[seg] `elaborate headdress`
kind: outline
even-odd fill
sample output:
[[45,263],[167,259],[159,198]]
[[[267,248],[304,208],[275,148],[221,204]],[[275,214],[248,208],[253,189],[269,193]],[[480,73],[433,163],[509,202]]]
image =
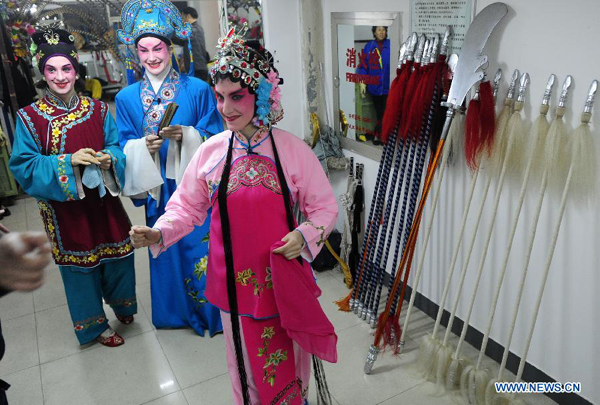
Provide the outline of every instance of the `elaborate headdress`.
[[[192,32],[191,24],[186,22],[184,23],[178,10],[169,0],[130,0],[122,7],[121,18],[122,29],[117,30],[117,35],[120,41],[126,45],[134,45],[142,38],[148,36],[152,36],[160,39],[166,43],[171,45],[171,39],[173,35],[181,39],[188,39],[188,50],[190,54],[190,69],[188,74],[192,75],[194,71],[192,51],[190,39]],[[129,57],[126,63],[128,70],[128,80],[131,81],[132,75],[132,62]]]
[[222,75],[230,77],[233,82],[241,82],[243,86],[248,87],[251,92],[256,94],[256,115],[253,121],[254,125],[264,128],[269,128],[283,118],[283,109],[280,102],[280,90],[279,86],[283,81],[274,67],[272,54],[260,45],[256,47],[249,46],[244,37],[248,25],[244,24],[243,28],[237,34],[232,27],[226,36],[219,39],[218,44],[217,60],[210,72],[213,82],[217,76]]
[[79,67],[77,48],[74,45],[74,36],[65,30],[53,28],[47,28],[35,32],[32,36],[33,43],[30,50],[36,59],[40,71],[43,75],[43,70],[46,63],[52,56],[63,56],[71,62],[75,70],[78,71]]

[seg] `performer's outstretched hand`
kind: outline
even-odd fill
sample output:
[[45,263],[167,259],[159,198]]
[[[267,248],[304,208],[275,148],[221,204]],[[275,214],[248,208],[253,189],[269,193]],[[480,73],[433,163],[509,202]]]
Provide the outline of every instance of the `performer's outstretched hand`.
[[44,269],[52,261],[50,244],[45,233],[39,232],[18,232],[5,235],[0,239],[0,287],[13,291],[32,291],[40,287],[43,283]]
[[159,242],[161,238],[161,234],[159,230],[147,227],[148,226],[132,226],[132,227],[129,233],[134,248],[139,248],[155,244]]
[[304,239],[302,235],[299,231],[294,230],[282,238],[281,241],[286,242],[286,244],[274,250],[273,249],[273,253],[280,254],[286,257],[286,259],[291,260],[297,258],[300,254],[304,246]]

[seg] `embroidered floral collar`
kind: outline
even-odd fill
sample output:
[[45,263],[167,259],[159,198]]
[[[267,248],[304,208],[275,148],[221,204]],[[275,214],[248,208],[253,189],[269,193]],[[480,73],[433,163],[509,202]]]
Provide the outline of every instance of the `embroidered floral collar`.
[[70,100],[68,104],[66,103],[59,97],[54,94],[49,90],[47,90],[45,98],[47,103],[57,108],[66,110],[70,110],[76,107],[79,102],[79,98],[75,92]]
[[235,149],[241,149],[241,148],[245,149],[250,152],[254,149],[260,145],[269,138],[271,132],[261,131],[260,130],[251,138],[249,142],[246,137],[242,135],[237,132],[234,133],[237,141],[241,146]]

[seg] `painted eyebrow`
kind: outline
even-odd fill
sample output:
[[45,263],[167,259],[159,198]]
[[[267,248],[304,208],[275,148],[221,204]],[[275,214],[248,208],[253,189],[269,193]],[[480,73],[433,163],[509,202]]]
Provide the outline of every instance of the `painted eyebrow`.
[[[230,93],[230,96],[237,95],[241,94],[245,89],[240,89],[232,93]],[[222,97],[224,96],[219,92],[215,90],[215,93]]]
[[[46,64],[45,69],[50,68],[52,68],[58,70],[59,68],[59,67],[49,64]],[[72,64],[66,64],[61,67],[60,68],[61,69],[63,69],[67,67],[73,68]]]

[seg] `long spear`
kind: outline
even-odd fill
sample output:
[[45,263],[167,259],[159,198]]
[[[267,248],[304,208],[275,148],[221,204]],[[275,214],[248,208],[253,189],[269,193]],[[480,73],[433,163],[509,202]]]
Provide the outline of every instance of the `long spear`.
[[[431,340],[435,340],[435,336],[440,325],[447,297],[450,287],[450,282],[453,276],[462,242],[467,219],[478,176],[478,170],[474,170],[472,176],[470,190],[464,210],[460,228],[454,252],[452,257],[450,266],[445,285],[439,305],[439,308],[434,327],[434,332],[431,336]],[[405,319],[403,329],[405,336],[409,327],[409,323],[416,295],[425,261],[425,255],[429,233],[425,237],[426,242],[420,256],[418,268],[413,285],[413,290],[415,293],[411,294],[410,300]],[[501,68],[497,70],[494,78],[493,93],[493,97],[495,100],[502,73]],[[459,137],[463,136],[462,131],[462,127],[459,127],[454,130],[460,131],[453,139],[453,145],[460,144]],[[404,348],[404,340],[400,340],[400,347]],[[451,153],[458,156],[458,150],[453,150]],[[431,346],[433,343],[430,341],[424,344]],[[455,122],[460,122],[455,119],[453,126]]]
[[[391,296],[394,297],[401,281],[401,271],[405,266],[408,259],[408,252],[412,250],[417,235],[421,217],[431,186],[435,170],[442,154],[448,133],[455,111],[462,103],[468,91],[475,83],[483,78],[483,73],[477,71],[487,60],[487,56],[482,56],[482,51],[491,33],[498,23],[508,12],[507,6],[502,3],[493,3],[485,8],[476,16],[468,30],[463,45],[462,55],[459,59],[448,99],[446,119],[436,153],[427,174],[422,194],[415,217],[409,238],[408,249],[405,249],[393,286]],[[380,345],[383,331],[388,320],[392,303],[389,299],[376,330],[374,343],[371,345],[364,369],[365,373],[369,374],[380,350]],[[446,165],[448,153],[444,153],[436,187],[436,198],[439,193],[443,171]]]
[[[521,114],[525,93],[530,81],[528,73],[526,73],[521,76],[519,91],[515,107],[515,111],[509,121],[508,129],[507,144],[502,166],[500,172],[488,231],[476,275],[476,280],[473,288],[470,305],[466,316],[464,322],[459,341],[452,359],[453,359],[456,365],[461,357],[461,350],[465,340],[468,327],[476,299],[481,278],[484,268],[496,220],[505,177],[505,175],[509,169],[514,172],[518,169],[518,165],[514,162],[520,162],[523,151],[522,144],[525,140],[526,135]],[[451,324],[449,324],[444,339],[444,343],[438,354],[437,380],[439,385],[445,387],[447,369],[449,364],[451,351],[447,345],[448,338],[451,331]],[[453,317],[454,313],[450,316]]]
[[[472,227],[471,237],[467,252],[459,278],[457,290],[457,296],[453,305],[447,329],[451,329],[455,314],[457,310],[460,297],[475,244],[478,231],[491,183],[493,170],[491,170],[484,185],[481,199],[476,219]],[[441,317],[443,313],[438,312],[438,317],[431,336],[425,338],[420,347],[419,360],[419,365],[423,373],[427,378],[432,380],[436,377],[437,369],[436,363],[438,358],[438,352],[440,349],[442,342],[437,340],[437,334],[441,324]],[[504,103],[506,108],[513,105],[516,83],[519,77],[519,71],[515,70],[510,83],[506,99]],[[498,125],[496,129],[494,148],[497,152],[496,144],[507,145],[500,140],[506,136],[505,131],[507,125]],[[424,253],[420,259],[424,261]]]
[[[502,360],[498,373],[497,378],[490,380],[486,388],[485,395],[485,404],[490,405],[495,403],[496,394],[494,383],[502,380],[508,357],[513,336],[526,279],[532,251],[536,235],[537,227],[548,183],[548,178],[551,167],[556,167],[556,161],[552,161],[545,157],[544,168],[542,175],[536,209],[531,226],[531,232],[529,238],[519,287],[515,297],[515,303],[512,321],[508,331]],[[566,111],[565,107],[569,90],[572,82],[572,78],[569,74],[565,79],[559,99],[556,115],[548,131],[547,140],[545,150],[555,151],[551,155],[555,157],[560,157],[560,153],[567,141],[567,135],[563,118]]]
[[[524,352],[521,358],[515,382],[519,382],[522,376],[540,308],[562,222],[571,186],[575,186],[575,192],[582,193],[583,197],[588,196],[595,190],[596,170],[597,165],[594,145],[589,124],[595,96],[598,86],[598,81],[594,80],[591,85],[581,118],[581,123],[571,137],[567,154],[570,154],[570,164],[562,194],[557,221],[546,260],[541,282],[533,312],[530,327],[526,340]],[[557,154],[565,153],[564,150],[553,148],[549,150],[547,165],[551,165],[559,159]],[[515,392],[511,396],[511,403],[515,398]]]
[[[391,181],[397,191],[393,200],[391,192],[386,211],[386,218],[391,218],[391,224],[387,220],[382,229],[382,237],[387,237],[387,243],[379,243],[376,265],[378,267],[377,282],[373,284],[373,289],[367,299],[368,304],[367,319],[370,323],[372,328],[375,328],[381,291],[383,286],[384,276],[386,266],[391,248],[391,244],[393,236],[393,232],[388,232],[388,228],[392,230],[395,228],[400,199],[403,193],[405,197],[402,216],[407,207],[406,195],[407,196],[415,160],[415,156],[417,156],[417,165],[424,151],[421,148],[423,136],[429,136],[420,131],[420,128],[414,129],[410,128],[408,134],[401,134],[404,151],[400,174],[399,184],[396,187],[398,170],[395,168]],[[439,41],[439,36],[430,41],[429,46],[422,59],[421,66],[425,66],[425,72],[421,77],[421,82],[429,80],[429,74],[433,65],[425,63],[430,61],[431,56],[437,48]],[[424,98],[423,94],[419,94],[414,98],[411,106],[419,102]],[[414,136],[413,131],[419,131],[420,136]],[[392,201],[394,206],[393,214],[391,213]],[[419,82],[419,86],[422,90],[423,84]],[[402,227],[402,220],[399,227],[400,231]],[[395,163],[399,165],[400,161],[398,159]],[[412,119],[409,112],[408,119]]]
[[[475,366],[469,365],[464,369],[460,378],[460,387],[463,398],[468,402],[470,398],[481,398],[481,391],[485,390],[489,378],[487,370],[481,370],[482,362],[486,351],[495,313],[508,263],[522,208],[533,165],[540,162],[539,155],[536,151],[544,150],[546,135],[550,126],[547,117],[553,87],[556,77],[552,73],[548,80],[540,108],[540,115],[534,123],[528,137],[531,141],[531,147],[529,153],[529,158],[523,178],[515,215],[511,227],[511,231],[502,263],[498,281],[490,309],[487,324],[477,362]],[[446,382],[446,388],[452,390],[456,388],[457,367],[452,369],[455,359],[453,358]]]
[[[442,46],[440,59],[437,63],[434,72],[431,74],[434,76],[433,85],[431,88],[433,92],[430,98],[425,100],[429,105],[427,113],[423,118],[424,124],[422,129],[428,135],[424,138],[436,138],[435,132],[432,133],[438,113],[445,108],[440,108],[440,102],[443,97],[444,81],[448,67],[445,62],[445,56],[449,39],[450,32],[447,30]],[[410,194],[411,205],[405,223],[404,220],[404,210],[401,219],[401,224],[405,224],[405,235],[403,243],[403,255],[406,251],[407,247],[414,249],[414,245],[409,245],[409,223],[412,227],[415,212],[414,212],[418,197],[427,147],[427,143],[422,146],[421,154]],[[387,323],[384,332],[384,345],[391,344],[394,348],[394,353],[399,353],[398,341],[401,336],[401,329],[399,323],[399,316],[396,311],[399,297],[404,293],[400,290],[396,290],[396,295],[391,294],[394,279],[390,278],[390,284],[388,292],[388,301],[392,301],[390,309],[390,314],[392,321]],[[431,166],[433,160],[430,159],[429,167],[427,171],[429,174]],[[406,194],[404,199],[408,198],[408,194]],[[446,108],[444,114],[448,113]],[[407,265],[410,266],[410,260]]]
[[[381,241],[382,237],[379,232],[380,226],[387,222],[387,218],[382,216],[383,205],[386,197],[391,194],[390,198],[393,198],[394,184],[387,188],[390,177],[390,172],[393,155],[393,153],[388,154],[389,162],[387,167],[387,171],[383,173],[385,181],[384,188],[380,190],[382,197],[378,199],[376,207],[376,216],[381,219],[373,224],[374,230],[374,243],[370,244],[367,253],[365,279],[363,284],[365,287],[360,289],[358,294],[359,304],[357,315],[365,321],[367,318],[367,309],[366,301],[368,293],[373,287],[371,285],[374,279],[373,268],[374,257],[377,245]],[[403,105],[411,100],[417,83],[422,71],[421,64],[421,60],[427,41],[424,35],[421,35],[419,39],[415,53],[414,69],[411,74],[405,90]],[[398,144],[397,137],[403,133],[404,127],[407,120],[404,114],[401,119],[399,125],[390,137],[388,143],[391,143],[390,147],[390,151],[396,150],[397,155],[396,159],[400,159],[405,142]]]
[[[393,260],[387,299],[390,299],[389,293],[392,287],[401,246],[403,251],[406,247],[410,230],[409,227],[412,221],[416,207],[427,149],[428,138],[432,137],[432,116],[438,111],[439,100],[436,94],[442,91],[444,77],[447,67],[445,61],[450,35],[450,28],[449,26],[440,45],[439,55],[439,59],[436,52],[437,46],[434,39],[434,49],[430,58],[430,63],[436,62],[431,73],[431,80],[433,84],[431,97],[425,99],[424,103],[429,99],[430,108],[428,113],[423,117],[423,121],[428,121],[421,127],[422,134],[419,146],[418,157],[414,167],[414,176],[410,192],[408,185],[413,174],[413,165],[409,166],[407,185],[404,194],[403,207],[398,228]],[[381,296],[381,291],[384,284],[380,284],[376,302],[373,308],[378,309]],[[387,263],[387,253],[389,253],[392,236],[390,233],[384,263]],[[371,317],[371,327],[376,328],[377,316]],[[393,306],[390,313],[394,312],[395,308]],[[404,234],[404,240],[402,243],[402,234]],[[396,215],[396,208],[394,212],[394,218]],[[389,333],[394,333],[393,328]],[[411,156],[411,161],[415,160]],[[408,200],[410,194],[410,204]],[[408,206],[408,214],[406,212]]]
[[[373,238],[373,223],[379,220],[375,215],[375,210],[377,199],[380,198],[380,191],[386,158],[390,150],[395,147],[395,142],[386,142],[383,148],[382,155],[375,184],[373,198],[370,209],[364,241],[361,247],[360,256],[362,259],[360,265],[356,271],[357,275],[354,280],[354,287],[346,297],[336,302],[340,310],[351,311],[357,312],[359,308],[358,296],[358,292],[362,284],[367,252]],[[406,59],[400,61],[405,63],[399,70],[397,78],[394,81],[395,85],[388,99],[388,107],[391,101],[394,100],[394,105],[401,105],[405,87],[405,83],[410,75],[413,62],[413,57],[414,49],[417,43],[417,36],[414,32],[407,40],[406,53]],[[396,122],[400,120],[402,110],[394,110],[386,107],[386,114],[384,117],[384,122]],[[384,125],[383,128],[382,139],[387,139],[394,130]],[[392,118],[389,118],[391,113]]]

